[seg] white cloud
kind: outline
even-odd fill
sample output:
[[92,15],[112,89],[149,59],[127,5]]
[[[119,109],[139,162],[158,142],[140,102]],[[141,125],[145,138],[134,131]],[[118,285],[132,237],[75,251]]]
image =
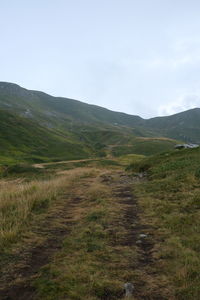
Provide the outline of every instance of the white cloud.
[[188,95],[186,96],[181,96],[175,100],[159,107],[158,111],[159,113],[159,115],[169,115],[177,113],[183,111],[198,107],[200,107],[200,95]]

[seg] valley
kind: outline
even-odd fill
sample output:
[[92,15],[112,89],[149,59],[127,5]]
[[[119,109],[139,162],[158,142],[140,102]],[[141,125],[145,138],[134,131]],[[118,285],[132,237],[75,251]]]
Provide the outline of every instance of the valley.
[[164,151],[172,150],[175,144],[182,142],[188,142],[199,143],[200,129],[199,117],[200,115],[200,109],[195,109],[167,117],[154,118],[146,120],[138,116],[134,116],[123,113],[111,111],[101,107],[66,98],[54,97],[41,92],[28,90],[21,87],[15,84],[4,82],[0,82],[0,142],[2,146],[0,149],[0,156],[1,162],[5,164],[32,163],[45,163],[45,162],[92,158],[115,156],[115,157],[131,153],[146,155],[150,155]]

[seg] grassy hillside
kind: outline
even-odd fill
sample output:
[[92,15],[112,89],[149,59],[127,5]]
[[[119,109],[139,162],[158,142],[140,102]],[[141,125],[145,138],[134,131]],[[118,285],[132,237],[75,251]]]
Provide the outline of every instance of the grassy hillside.
[[10,83],[0,82],[0,108],[8,109],[12,111],[15,110],[17,111],[26,117],[32,119],[36,119],[47,126],[51,126],[59,128],[73,128],[74,125],[81,124],[110,124],[114,126],[119,125],[133,126],[139,124],[142,118],[122,113],[114,112],[104,108],[93,105],[90,105],[79,101],[66,98],[57,97],[53,97],[44,93],[36,91],[30,91],[20,87],[20,86]]
[[43,127],[30,120],[28,120],[22,117],[19,117],[6,111],[0,110],[0,164],[19,162],[26,161],[35,162],[53,160],[71,159],[80,158],[84,158],[88,157],[88,153],[89,149],[80,143],[74,141],[68,137],[60,136],[54,132]]
[[199,275],[200,263],[200,236],[199,236],[200,222],[200,149],[192,149],[190,150],[175,151],[150,157],[137,163],[133,163],[129,168],[133,172],[147,172],[148,180],[139,184],[136,188],[140,203],[145,211],[145,223],[153,225],[155,237],[158,239],[159,244],[154,255],[160,260],[160,268],[163,274],[169,279],[175,290],[176,299],[199,299],[200,289],[200,279]]
[[132,153],[140,154],[140,149],[142,154],[148,155],[157,152],[170,149],[165,141],[161,142],[151,140],[142,142],[135,137],[156,137],[155,131],[138,126],[144,122],[142,118],[112,111],[96,106],[86,104],[76,100],[54,97],[41,92],[27,90],[15,84],[0,82],[0,111],[1,115],[0,124],[1,143],[0,158],[1,163],[7,163],[31,161],[65,160],[86,158],[90,156],[104,157],[108,155],[120,156],[120,155]]
[[129,145],[117,145],[112,147],[111,151],[114,156],[120,156],[126,154],[131,154],[131,153],[144,155],[147,156],[166,151],[172,150],[177,142],[177,141],[171,139],[163,138],[135,138],[133,142]]
[[133,130],[135,136],[150,137],[159,137],[163,136],[189,142],[200,142],[200,109],[194,109],[167,117],[158,117],[147,120],[141,118],[141,117],[113,111],[97,106],[84,103],[83,102],[71,99],[51,96],[42,92],[27,90],[15,84],[3,82],[0,82],[0,109],[5,109],[20,114],[20,115],[29,119],[35,120],[45,127],[58,129],[62,132],[66,130],[76,131],[78,126],[104,126],[102,127],[110,126],[113,130],[118,129],[123,126],[125,131],[128,128]]
[[127,114],[111,111],[107,109],[70,99],[51,96],[41,92],[27,90],[15,84],[0,82],[0,110],[1,114],[0,127],[1,140],[0,159],[6,163],[19,161],[62,160],[79,159],[91,156],[101,157],[112,156],[117,157],[126,154],[133,154],[150,155],[173,149],[178,140],[190,142],[200,142],[200,109],[195,109],[168,117],[154,118],[145,120],[137,116],[132,116]]
[[80,159],[94,156],[101,157],[109,155],[119,156],[123,154],[135,153],[148,155],[157,152],[163,151],[173,147],[176,142],[168,140],[159,140],[151,138],[143,141],[141,138],[137,139],[129,129],[119,128],[114,130],[110,127],[102,129],[99,127],[86,126],[81,128],[77,126],[75,131],[65,130],[65,134],[57,130],[49,129],[37,124],[32,120],[21,117],[4,110],[0,110],[0,141],[1,145],[0,152],[0,164],[6,164],[22,162],[37,162],[57,160],[65,160]]
[[155,130],[164,136],[170,137],[175,139],[182,140],[188,142],[193,142],[200,143],[200,108],[196,108],[167,117],[159,117],[146,120],[146,126],[150,127],[153,130]]

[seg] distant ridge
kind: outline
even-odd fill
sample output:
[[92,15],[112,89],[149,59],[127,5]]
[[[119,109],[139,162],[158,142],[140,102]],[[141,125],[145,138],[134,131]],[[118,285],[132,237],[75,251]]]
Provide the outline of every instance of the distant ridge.
[[[51,96],[45,93],[39,91],[29,90],[23,88],[18,85],[12,83],[4,82],[0,82],[0,106],[5,105],[5,98],[3,101],[2,96],[6,96],[7,100],[14,107],[22,110],[27,108],[27,105],[31,106],[36,118],[40,106],[41,109],[48,111],[52,111],[55,113],[67,116],[78,121],[89,123],[97,122],[110,124],[117,123],[123,125],[127,125],[132,126],[136,125],[144,119],[138,116],[133,116],[125,113],[115,112],[105,108],[98,106],[89,104],[76,100],[67,98]],[[15,100],[9,96],[14,96],[15,99],[18,99],[18,103],[14,101]]]

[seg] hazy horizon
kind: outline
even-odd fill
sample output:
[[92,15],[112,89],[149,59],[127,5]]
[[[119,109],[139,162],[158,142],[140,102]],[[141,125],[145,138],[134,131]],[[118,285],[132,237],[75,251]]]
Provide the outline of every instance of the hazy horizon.
[[75,99],[83,102],[100,106],[113,110],[147,118],[172,114],[200,106],[200,81],[199,77],[200,61],[200,21],[199,16],[200,2],[193,0],[189,2],[185,0],[164,1],[154,0],[149,1],[119,0],[102,1],[88,0],[83,1],[79,0],[59,0],[27,1],[23,0],[13,1],[9,0],[0,4],[0,24],[3,31],[1,38],[2,46],[0,50],[1,59],[0,80],[15,83],[27,89],[43,91],[51,95]]

